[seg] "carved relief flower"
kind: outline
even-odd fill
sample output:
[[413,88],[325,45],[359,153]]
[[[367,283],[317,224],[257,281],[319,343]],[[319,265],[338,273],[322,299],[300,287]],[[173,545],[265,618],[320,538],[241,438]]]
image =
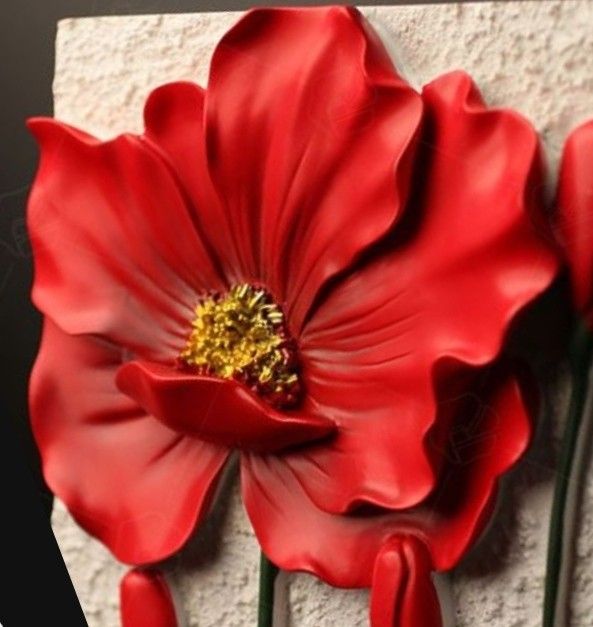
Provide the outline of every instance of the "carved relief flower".
[[[232,451],[240,451],[244,500],[258,538],[271,559],[283,567],[309,570],[337,585],[369,586],[374,564],[395,532],[439,548],[429,568],[450,566],[467,544],[485,515],[495,480],[525,448],[529,431],[515,379],[502,373],[488,392],[500,420],[497,438],[506,448],[492,450],[467,474],[455,469],[455,489],[441,498],[451,429],[462,407],[447,413],[438,398],[462,398],[474,383],[471,370],[495,361],[514,315],[548,286],[556,270],[555,257],[538,236],[530,215],[539,208],[532,191],[539,175],[538,141],[532,127],[513,111],[487,110],[468,76],[457,72],[437,79],[418,94],[401,79],[374,33],[353,8],[253,10],[225,35],[214,52],[207,91],[191,83],[171,83],[152,92],[145,107],[145,132],[104,142],[54,120],[38,119],[29,123],[41,146],[41,161],[28,208],[36,269],[33,299],[45,316],[43,340],[31,382],[31,412],[48,482],[83,527],[104,542],[124,563],[145,564],[165,558],[180,548],[208,510],[219,476]],[[443,505],[464,495],[459,516],[434,515],[435,497]]]
[[589,120],[572,131],[569,135],[564,146],[560,167],[556,202],[557,236],[567,264],[574,310],[567,353],[571,376],[571,393],[556,471],[555,484],[548,529],[545,590],[542,625],[548,627],[562,620],[570,623],[570,596],[572,560],[570,554],[576,529],[584,474],[588,463],[587,447],[580,443],[587,440],[592,428],[589,406],[590,390],[590,372],[593,359],[593,244],[591,223],[593,208],[593,121]]

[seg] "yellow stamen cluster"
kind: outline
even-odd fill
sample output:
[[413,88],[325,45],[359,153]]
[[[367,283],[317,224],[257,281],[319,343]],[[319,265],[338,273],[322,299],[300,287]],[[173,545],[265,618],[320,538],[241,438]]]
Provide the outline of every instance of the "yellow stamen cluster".
[[295,346],[288,337],[283,312],[265,290],[246,284],[237,284],[226,295],[215,294],[202,299],[197,305],[191,331],[186,346],[179,356],[182,364],[196,369],[200,372],[226,379],[234,379],[242,381],[273,405],[282,406],[293,405],[299,398],[299,380]]

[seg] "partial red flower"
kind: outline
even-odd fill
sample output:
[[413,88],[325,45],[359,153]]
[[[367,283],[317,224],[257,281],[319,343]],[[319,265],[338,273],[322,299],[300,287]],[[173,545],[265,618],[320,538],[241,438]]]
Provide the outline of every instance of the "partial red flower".
[[593,322],[593,151],[593,121],[589,121],[574,130],[569,136],[565,144],[560,168],[557,203],[560,237],[564,246],[571,277],[574,302],[577,309],[584,314],[589,324]]
[[558,621],[560,616],[570,623],[568,609],[571,560],[569,554],[575,532],[579,499],[579,487],[587,465],[587,447],[579,446],[590,431],[588,401],[590,393],[589,372],[593,354],[593,119],[574,129],[566,141],[561,160],[556,202],[557,236],[563,249],[568,268],[575,316],[573,322],[568,352],[571,375],[571,395],[558,462],[548,535],[547,562],[543,625],[548,626]]
[[[41,348],[31,381],[32,418],[47,481],[81,524],[125,562],[143,564],[161,560],[180,548],[207,511],[218,477],[232,449],[240,450],[244,498],[257,535],[269,557],[283,567],[311,570],[335,585],[369,586],[373,568],[398,561],[424,570],[449,567],[465,549],[486,512],[495,481],[525,447],[528,432],[513,378],[491,392],[501,412],[503,451],[472,467],[462,502],[451,506],[451,516],[435,515],[435,495],[456,500],[442,484],[450,465],[446,454],[456,411],[443,411],[437,392],[464,395],[470,368],[489,364],[497,357],[513,316],[547,287],[556,272],[556,258],[539,237],[531,218],[540,208],[535,194],[540,168],[537,137],[530,125],[515,112],[487,109],[468,76],[457,72],[435,80],[419,96],[398,76],[378,39],[354,8],[264,9],[250,12],[221,40],[214,54],[207,91],[187,82],[155,89],[145,107],[145,134],[103,142],[50,119],[29,123],[41,146],[41,162],[29,203],[29,223],[36,265],[33,299],[46,318]],[[409,510],[402,513],[360,519],[367,509]],[[415,539],[402,541],[402,529]]]

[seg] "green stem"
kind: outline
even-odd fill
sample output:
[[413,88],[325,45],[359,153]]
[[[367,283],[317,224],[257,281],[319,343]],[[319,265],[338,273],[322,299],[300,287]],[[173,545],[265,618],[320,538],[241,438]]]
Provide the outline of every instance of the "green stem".
[[574,459],[588,394],[589,368],[593,351],[593,334],[583,323],[579,322],[571,342],[570,363],[572,379],[572,388],[569,409],[558,463],[549,529],[543,616],[543,627],[557,627],[555,623],[559,598],[560,575],[563,561],[566,557],[563,553],[570,530],[567,526],[566,514],[567,506],[567,497],[572,478],[576,477],[581,469],[574,467]]
[[258,627],[273,627],[274,597],[274,593],[275,583],[279,570],[272,562],[267,559],[263,552],[261,552],[260,563],[259,598],[258,617]]

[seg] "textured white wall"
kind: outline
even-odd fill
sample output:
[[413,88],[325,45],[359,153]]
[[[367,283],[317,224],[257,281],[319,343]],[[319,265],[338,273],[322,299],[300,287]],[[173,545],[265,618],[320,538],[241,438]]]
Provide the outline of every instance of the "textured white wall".
[[[369,8],[363,10],[395,47],[397,56],[413,84],[419,85],[444,72],[459,68],[471,72],[490,104],[514,107],[531,119],[542,135],[554,176],[562,142],[570,128],[593,114],[593,2],[576,0]],[[213,47],[239,13],[202,14],[80,19],[62,21],[59,27],[54,91],[56,116],[102,137],[141,129],[142,104],[149,91],[162,82],[187,78],[204,84]],[[458,627],[534,627],[540,623],[546,528],[551,492],[553,437],[543,433],[509,483],[497,517],[487,535],[452,577]],[[240,502],[236,486],[230,481],[225,498],[191,546],[170,562],[170,574],[177,586],[191,627],[242,627],[255,622],[258,549]],[[54,530],[91,627],[117,626],[117,586],[122,569],[102,546],[79,530],[59,503],[53,518]],[[366,626],[367,598],[366,592],[334,590],[305,575],[288,576],[291,624],[298,627]],[[581,517],[577,567],[574,578],[574,627],[593,626],[593,466],[587,480],[586,508]],[[547,400],[557,424],[564,412],[566,393]],[[566,389],[564,368],[551,365],[548,372]]]

